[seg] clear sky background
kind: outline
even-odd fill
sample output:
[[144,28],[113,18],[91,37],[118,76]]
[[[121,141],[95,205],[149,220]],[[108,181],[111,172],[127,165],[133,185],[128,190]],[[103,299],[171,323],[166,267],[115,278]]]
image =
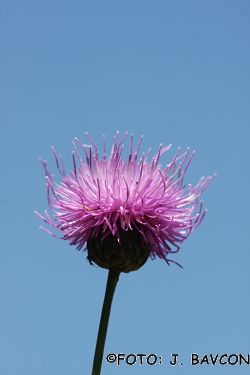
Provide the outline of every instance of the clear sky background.
[[[78,252],[66,242],[57,240],[37,228],[43,223],[33,214],[35,209],[42,214],[47,207],[44,172],[38,158],[47,159],[50,173],[56,173],[56,167],[51,149],[52,145],[63,155],[67,172],[72,168],[71,153],[74,136],[86,143],[86,130],[102,148],[102,134],[106,135],[109,151],[116,131],[133,133],[135,142],[144,134],[142,151],[152,147],[152,154],[157,151],[160,143],[174,145],[161,159],[162,164],[169,163],[178,147],[195,149],[196,153],[186,176],[186,183],[195,184],[201,176],[218,175],[202,196],[208,213],[203,223],[182,246],[180,252],[171,258],[183,264],[184,270],[173,264],[169,267],[163,260],[148,261],[139,271],[121,275],[114,298],[104,356],[110,353],[154,353],[162,357],[162,364],[134,366],[103,363],[102,375],[162,374],[248,374],[248,365],[190,365],[191,353],[205,354],[250,353],[250,317],[249,286],[250,282],[249,205],[250,45],[250,0],[171,1],[129,1],[1,0],[1,112],[1,180],[0,191],[1,235],[0,294],[1,300],[0,323],[0,375],[71,375],[90,374],[107,276],[107,271],[90,265],[86,259],[86,252]],[[169,363],[171,353],[179,353],[182,366],[171,367]]]

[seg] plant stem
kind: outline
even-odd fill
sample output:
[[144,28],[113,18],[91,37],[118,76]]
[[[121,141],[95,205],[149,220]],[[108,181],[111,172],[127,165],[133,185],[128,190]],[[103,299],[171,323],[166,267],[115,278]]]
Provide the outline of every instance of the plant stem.
[[107,282],[105,295],[104,299],[99,327],[94,358],[93,362],[92,375],[100,375],[102,363],[104,348],[109,319],[111,308],[112,301],[116,285],[119,279],[120,271],[113,270],[109,270]]

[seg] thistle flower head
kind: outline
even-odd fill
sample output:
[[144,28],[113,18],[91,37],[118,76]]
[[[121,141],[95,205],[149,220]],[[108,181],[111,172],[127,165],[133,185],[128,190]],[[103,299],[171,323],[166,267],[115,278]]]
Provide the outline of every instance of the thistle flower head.
[[[45,217],[35,212],[43,221],[62,233],[61,239],[68,240],[71,245],[76,245],[77,249],[88,249],[90,258],[103,267],[108,268],[118,254],[116,246],[123,246],[124,242],[130,246],[132,254],[136,252],[139,246],[137,258],[144,258],[140,263],[144,263],[149,255],[153,259],[157,257],[164,259],[169,263],[168,254],[179,251],[179,245],[201,224],[206,212],[199,201],[199,197],[215,176],[200,179],[195,186],[189,185],[185,186],[183,182],[186,171],[193,157],[194,153],[189,154],[189,148],[182,154],[178,148],[173,160],[162,169],[159,165],[159,160],[162,154],[169,150],[171,145],[164,148],[160,145],[159,149],[155,156],[148,162],[149,152],[138,160],[138,154],[142,141],[142,137],[133,153],[133,138],[131,134],[130,150],[127,160],[122,158],[123,142],[127,134],[118,143],[118,131],[115,136],[110,156],[107,160],[105,138],[103,156],[99,158],[98,149],[95,143],[86,132],[92,145],[83,144],[76,138],[77,148],[74,142],[73,161],[73,169],[69,174],[65,174],[62,158],[58,158],[55,150],[52,146],[58,170],[61,174],[62,180],[60,184],[55,183],[53,176],[49,172],[45,161],[40,160],[45,170],[48,202],[53,212],[53,218],[45,210]],[[105,246],[114,247],[105,265],[94,256]],[[86,161],[84,162],[79,151],[79,146],[85,155]],[[58,237],[48,230],[44,229],[55,237]],[[125,272],[132,270],[128,267]]]

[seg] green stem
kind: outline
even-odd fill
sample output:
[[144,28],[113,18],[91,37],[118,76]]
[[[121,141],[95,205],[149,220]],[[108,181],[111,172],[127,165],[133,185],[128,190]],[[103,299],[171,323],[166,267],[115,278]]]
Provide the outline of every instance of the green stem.
[[97,339],[95,353],[93,362],[92,375],[100,375],[102,363],[104,348],[109,319],[112,301],[116,285],[119,279],[120,271],[109,270],[108,278],[107,282],[106,289],[102,310]]

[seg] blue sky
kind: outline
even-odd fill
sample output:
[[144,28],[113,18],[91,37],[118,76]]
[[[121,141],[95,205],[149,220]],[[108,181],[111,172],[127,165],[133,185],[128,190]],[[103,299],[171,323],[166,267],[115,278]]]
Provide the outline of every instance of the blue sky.
[[[203,223],[182,246],[180,252],[172,258],[181,263],[184,270],[172,264],[169,268],[163,260],[148,261],[139,271],[121,275],[114,298],[104,356],[110,353],[154,353],[162,357],[162,364],[134,366],[103,363],[102,374],[177,374],[245,374],[250,371],[247,365],[190,365],[191,353],[205,354],[250,353],[249,256],[249,201],[250,49],[250,0],[173,1],[119,1],[25,1],[1,0],[1,57],[0,68],[1,90],[1,170],[2,180],[0,191],[1,233],[0,294],[1,301],[0,322],[0,375],[70,375],[90,374],[107,275],[108,271],[90,266],[84,252],[78,252],[66,242],[55,239],[39,229],[41,222],[33,213],[35,209],[41,213],[47,208],[44,174],[39,158],[47,159],[50,173],[57,173],[51,149],[52,144],[63,157],[68,172],[71,168],[72,141],[76,136],[84,143],[86,130],[102,148],[102,134],[106,135],[109,150],[116,131],[133,133],[136,142],[144,134],[142,149],[156,151],[161,143],[165,146],[171,143],[173,148],[162,156],[161,163],[169,163],[177,147],[196,149],[196,153],[186,176],[186,183],[195,184],[201,176],[218,175],[202,196],[208,213]],[[183,366],[170,367],[170,353],[179,353]]]

